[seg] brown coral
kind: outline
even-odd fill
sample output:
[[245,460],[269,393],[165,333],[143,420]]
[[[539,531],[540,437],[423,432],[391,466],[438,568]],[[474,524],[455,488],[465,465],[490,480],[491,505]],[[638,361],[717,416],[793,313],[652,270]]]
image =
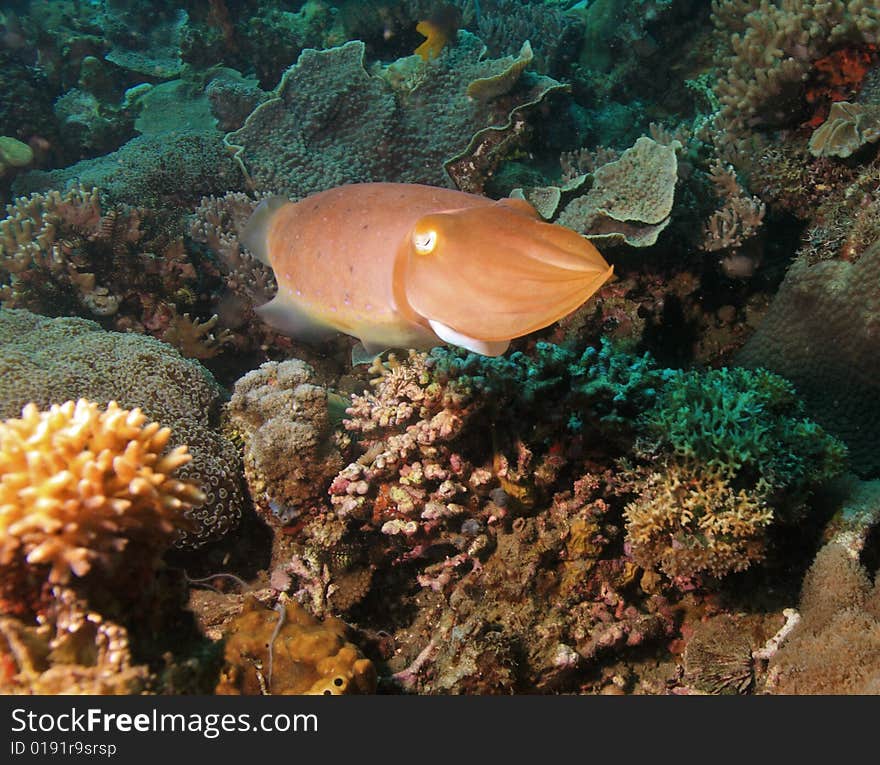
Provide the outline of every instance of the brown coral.
[[670,461],[658,473],[649,473],[641,484],[639,497],[626,506],[626,527],[634,559],[645,568],[659,568],[671,577],[692,577],[705,572],[718,576],[744,569],[764,556],[765,541],[764,532],[773,519],[773,513],[763,500],[743,490],[736,490],[722,477],[706,469],[696,469]]
[[809,416],[848,445],[852,467],[863,476],[876,475],[880,469],[880,456],[876,447],[876,435],[880,427],[880,295],[880,244],[875,244],[855,262],[825,261],[812,264],[802,257],[791,266],[763,321],[737,358],[737,363],[751,368],[764,367],[790,380],[804,399]]
[[192,529],[181,528],[177,545],[196,547],[222,536],[239,521],[244,507],[237,449],[215,429],[219,416],[221,390],[209,372],[197,363],[185,359],[171,347],[143,335],[106,332],[92,321],[72,318],[49,319],[26,311],[0,309],[0,417],[14,417],[31,401],[43,407],[82,397],[103,403],[116,400],[122,408],[141,408],[147,416],[171,428],[176,440],[188,444],[192,460],[180,468],[179,478],[196,483],[205,493],[205,500],[186,511],[194,523]]
[[139,410],[124,410],[111,400],[106,409],[80,398],[41,412],[33,403],[24,408],[21,418],[8,420],[0,426],[0,563],[5,569],[23,566],[47,566],[49,582],[66,584],[72,575],[83,576],[96,565],[112,574],[125,556],[136,555],[151,561],[172,543],[178,529],[190,525],[183,511],[205,500],[197,486],[170,476],[190,459],[185,445],[164,453],[172,432],[156,423],[145,424],[147,417]]
[[872,586],[867,573],[845,547],[832,542],[821,549],[804,580],[801,598],[801,620],[773,658],[769,666],[768,692],[784,694],[880,694],[880,585]]

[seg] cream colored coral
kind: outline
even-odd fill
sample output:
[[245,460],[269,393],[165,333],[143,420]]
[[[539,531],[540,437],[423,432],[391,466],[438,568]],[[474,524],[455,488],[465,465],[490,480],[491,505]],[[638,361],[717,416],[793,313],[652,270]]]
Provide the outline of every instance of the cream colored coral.
[[147,418],[139,409],[125,410],[112,401],[105,408],[81,398],[41,411],[32,403],[24,407],[21,418],[0,423],[0,566],[13,566],[23,560],[30,565],[49,565],[49,581],[64,584],[72,575],[84,576],[96,562],[111,569],[118,562],[131,541],[149,549],[162,550],[172,542],[179,528],[188,525],[183,512],[204,499],[202,492],[193,484],[171,478],[172,473],[191,459],[186,446],[180,446],[163,455],[172,431],[155,423],[144,424]]
[[703,469],[673,462],[664,467],[663,472],[652,473],[643,481],[638,498],[627,505],[625,514],[627,535],[635,562],[648,569],[658,568],[671,577],[691,577],[704,573],[721,576],[733,571],[740,571],[764,557],[765,529],[773,521],[773,512],[762,499],[743,490],[735,491],[723,478]]

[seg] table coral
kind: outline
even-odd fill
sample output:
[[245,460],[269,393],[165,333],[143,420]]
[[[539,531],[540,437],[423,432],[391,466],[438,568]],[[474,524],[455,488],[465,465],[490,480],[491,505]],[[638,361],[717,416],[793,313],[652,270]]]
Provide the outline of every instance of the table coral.
[[245,602],[244,610],[226,630],[225,665],[215,692],[222,695],[320,695],[371,694],[376,690],[376,672],[373,665],[347,637],[348,627],[342,620],[331,617],[318,621],[295,602],[281,603],[274,610],[266,608],[252,598]]
[[31,401],[42,407],[82,397],[101,403],[116,400],[122,408],[141,408],[145,414],[171,428],[176,442],[189,444],[192,461],[180,467],[179,478],[196,483],[207,498],[186,513],[193,522],[192,530],[182,531],[177,545],[197,547],[222,536],[237,524],[244,506],[237,449],[213,427],[219,417],[221,390],[208,371],[195,362],[184,360],[172,347],[142,335],[105,332],[96,323],[80,319],[51,319],[20,310],[0,309],[0,417],[14,417]]
[[584,234],[593,241],[616,243],[623,242],[634,247],[645,247],[655,244],[659,235],[669,223],[674,199],[678,165],[676,151],[682,147],[677,141],[665,146],[647,137],[641,137],[616,160],[603,165],[595,171],[590,189],[566,205],[559,214],[557,222]]
[[[297,63],[285,72],[272,98],[257,107],[241,129],[227,135],[225,140],[243,171],[257,189],[299,198],[344,183],[375,181],[415,182],[441,186],[451,185],[442,163],[465,149],[475,133],[491,125],[506,124],[512,111],[524,103],[535,103],[560,84],[546,77],[523,83],[524,91],[509,88],[503,93],[492,91],[486,100],[470,98],[466,90],[472,81],[497,75],[509,69],[510,61],[484,60],[482,42],[462,30],[456,46],[445,49],[437,61],[425,62],[418,55],[399,60],[376,75],[364,69],[365,45],[358,40],[325,51],[305,50]],[[511,77],[509,84],[512,88],[517,78]]]

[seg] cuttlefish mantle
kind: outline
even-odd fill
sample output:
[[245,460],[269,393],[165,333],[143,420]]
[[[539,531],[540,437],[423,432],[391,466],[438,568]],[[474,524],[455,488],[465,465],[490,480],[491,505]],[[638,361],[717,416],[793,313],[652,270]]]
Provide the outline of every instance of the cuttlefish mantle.
[[277,297],[256,310],[261,317],[282,332],[306,341],[318,341],[340,331],[358,338],[370,354],[389,348],[428,348],[446,342],[486,355],[502,355],[511,340],[547,326],[579,307],[611,276],[612,269],[590,242],[568,228],[543,222],[526,201],[509,199],[498,201],[458,191],[415,184],[369,183],[346,185],[318,193],[295,203],[274,197],[260,202],[241,239],[256,257],[273,268],[278,287]]

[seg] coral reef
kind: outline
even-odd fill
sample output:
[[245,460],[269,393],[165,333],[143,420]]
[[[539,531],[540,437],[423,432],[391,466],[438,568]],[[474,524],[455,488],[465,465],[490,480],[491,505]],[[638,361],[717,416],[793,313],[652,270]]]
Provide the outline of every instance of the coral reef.
[[67,584],[72,574],[81,578],[96,567],[111,581],[121,582],[132,576],[131,568],[150,570],[181,529],[191,526],[185,512],[206,499],[193,482],[179,481],[171,475],[191,459],[184,444],[164,453],[172,432],[156,423],[145,424],[147,417],[139,410],[121,410],[113,400],[104,409],[81,398],[41,411],[32,403],[23,408],[20,419],[9,419],[0,424],[0,564],[5,572],[26,567],[48,569],[47,580],[55,584]]
[[318,621],[295,602],[279,603],[276,609],[268,609],[252,598],[246,600],[242,612],[228,627],[225,645],[225,661],[216,690],[219,695],[333,695],[374,693],[376,686],[376,671],[371,661],[363,656],[357,647],[346,639],[348,628],[341,620],[331,617]]
[[737,357],[737,362],[748,367],[765,367],[789,379],[803,398],[810,416],[849,445],[851,466],[862,476],[877,476],[880,465],[874,434],[880,425],[878,383],[876,326],[880,312],[880,298],[875,287],[880,277],[880,245],[875,245],[854,262],[839,260],[811,263],[803,256],[792,264],[763,321]]
[[770,661],[767,692],[782,694],[875,694],[880,692],[880,587],[873,585],[866,571],[842,545],[831,543],[821,548],[804,580],[800,606],[801,620]]
[[468,97],[469,83],[501,74],[511,66],[510,60],[482,60],[483,45],[476,37],[460,31],[457,46],[446,49],[436,62],[424,62],[418,55],[399,60],[375,75],[364,69],[364,44],[357,41],[325,51],[306,51],[283,76],[272,97],[254,110],[241,129],[227,135],[225,140],[245,174],[256,189],[298,198],[344,183],[371,181],[396,181],[451,185],[443,170],[444,162],[466,149],[474,134],[488,127],[507,124],[514,109],[539,101],[545,94],[562,86],[548,77],[509,77],[510,91],[501,93],[498,85],[486,99]]
[[244,441],[244,465],[251,496],[259,499],[260,506],[267,506],[286,523],[322,504],[330,481],[343,466],[343,460],[334,438],[328,408],[328,392],[318,384],[314,370],[308,364],[296,359],[280,362],[267,362],[237,381],[227,411],[229,422]]
[[123,408],[140,408],[147,417],[171,428],[176,443],[187,443],[193,460],[179,468],[178,478],[196,484],[205,494],[205,499],[186,513],[192,527],[182,532],[176,544],[196,547],[223,536],[236,525],[244,509],[237,449],[214,428],[219,415],[220,390],[210,373],[198,364],[181,357],[172,347],[142,335],[105,332],[96,323],[80,319],[47,319],[22,310],[0,309],[0,417],[15,417],[31,401],[42,407],[83,397],[102,404],[114,400]]

